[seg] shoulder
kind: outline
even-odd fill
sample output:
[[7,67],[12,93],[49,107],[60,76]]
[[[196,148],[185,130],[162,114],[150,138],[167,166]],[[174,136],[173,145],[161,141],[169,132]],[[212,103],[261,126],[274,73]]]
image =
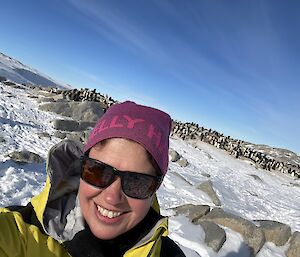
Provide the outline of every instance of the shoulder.
[[2,220],[4,219],[8,219],[14,221],[14,222],[21,231],[21,227],[27,227],[31,225],[35,226],[39,229],[41,233],[45,234],[44,230],[43,230],[42,226],[38,220],[34,211],[34,209],[31,203],[29,203],[25,206],[9,206],[4,208],[0,208],[0,213],[3,214],[7,214],[5,215],[0,215],[2,216]]
[[161,252],[160,257],[185,257],[185,255],[178,245],[171,239],[168,237],[162,237],[162,239]]

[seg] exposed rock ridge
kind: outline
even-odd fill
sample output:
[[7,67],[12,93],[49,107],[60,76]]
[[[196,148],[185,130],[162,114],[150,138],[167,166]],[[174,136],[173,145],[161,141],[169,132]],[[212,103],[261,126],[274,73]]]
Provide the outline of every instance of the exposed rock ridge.
[[231,229],[241,234],[245,243],[249,247],[250,256],[256,256],[259,252],[266,242],[271,242],[277,246],[282,246],[288,243],[289,245],[285,255],[288,257],[300,257],[300,232],[296,231],[292,234],[291,229],[288,225],[276,221],[268,220],[259,220],[251,221],[217,207],[210,208],[208,205],[199,205],[187,204],[173,208],[175,215],[184,215],[193,223],[202,227],[205,233],[205,237],[204,242],[215,251],[218,252],[226,241],[226,234],[223,228],[224,227]]

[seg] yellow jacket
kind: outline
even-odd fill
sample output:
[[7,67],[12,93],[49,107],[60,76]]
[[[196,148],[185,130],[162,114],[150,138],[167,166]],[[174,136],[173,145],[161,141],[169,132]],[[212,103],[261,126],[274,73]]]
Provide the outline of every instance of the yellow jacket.
[[[77,199],[77,193],[80,176],[80,169],[78,169],[76,160],[82,155],[81,147],[69,140],[65,140],[53,147],[49,152],[46,165],[47,177],[46,184],[42,192],[38,195],[32,198],[28,206],[20,210],[17,208],[0,208],[0,257],[39,257],[41,256],[46,257],[51,256],[62,257],[70,255],[62,244],[64,241],[71,240],[76,233],[84,229],[84,220],[81,214]],[[162,237],[167,237],[168,231],[167,218],[162,218],[158,222],[148,234],[124,254],[125,257],[160,256]],[[153,208],[159,212],[159,207],[156,200]]]

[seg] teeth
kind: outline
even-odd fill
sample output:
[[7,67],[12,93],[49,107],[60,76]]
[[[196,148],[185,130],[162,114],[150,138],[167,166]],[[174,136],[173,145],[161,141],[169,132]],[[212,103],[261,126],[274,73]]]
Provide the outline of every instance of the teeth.
[[102,207],[98,205],[97,206],[98,211],[102,214],[100,215],[110,218],[114,218],[119,216],[123,213],[119,212],[115,212],[110,210],[105,209]]

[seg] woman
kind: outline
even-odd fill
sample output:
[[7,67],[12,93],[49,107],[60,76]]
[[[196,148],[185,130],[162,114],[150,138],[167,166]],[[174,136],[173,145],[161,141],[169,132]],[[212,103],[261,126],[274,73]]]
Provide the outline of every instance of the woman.
[[72,141],[64,141],[52,148],[49,152],[47,171],[48,175],[45,188],[40,194],[32,198],[31,202],[24,208],[12,207],[2,209],[0,215],[0,256],[79,256],[129,256],[184,256],[183,252],[172,240],[167,237],[167,219],[160,216],[155,194],[167,171],[168,162],[169,135],[171,128],[171,120],[168,114],[153,108],[136,104],[132,102],[126,102],[113,105],[100,119],[88,138],[84,151]]

